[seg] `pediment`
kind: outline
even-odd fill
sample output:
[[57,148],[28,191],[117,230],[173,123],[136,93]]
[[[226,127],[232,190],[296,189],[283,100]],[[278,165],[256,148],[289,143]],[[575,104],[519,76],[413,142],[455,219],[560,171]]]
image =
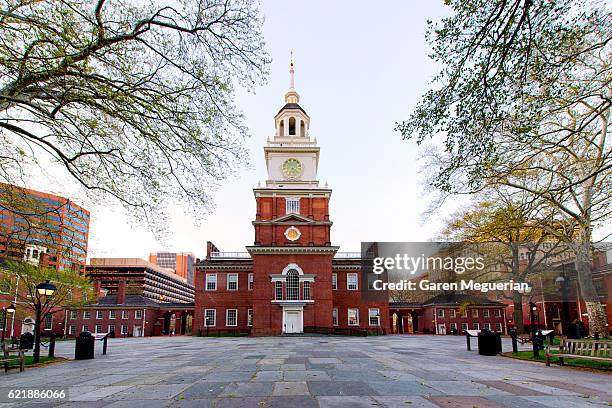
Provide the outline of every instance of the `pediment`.
[[293,223],[309,223],[314,222],[314,220],[304,216],[297,214],[286,214],[286,215],[273,219],[272,222],[281,222],[286,223],[284,222]]

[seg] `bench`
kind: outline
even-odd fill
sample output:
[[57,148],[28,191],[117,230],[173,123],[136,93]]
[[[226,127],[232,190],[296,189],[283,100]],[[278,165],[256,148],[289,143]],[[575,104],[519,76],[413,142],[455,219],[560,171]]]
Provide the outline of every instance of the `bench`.
[[[9,368],[9,363],[19,359],[19,364],[20,372],[24,372],[25,360],[25,354],[23,349],[9,348],[6,344],[2,344],[2,351],[3,355],[0,360],[4,365],[5,372],[8,372]],[[11,353],[17,354],[17,357],[11,357]]]
[[[612,362],[611,349],[612,351],[612,341],[608,340],[603,340],[581,339],[580,340],[568,339],[565,337],[561,337],[559,346],[548,346],[546,349],[546,365],[550,367],[550,359],[553,355],[559,358],[559,363],[562,367],[564,364],[564,357]],[[556,354],[552,354],[550,350],[554,347],[560,351]]]

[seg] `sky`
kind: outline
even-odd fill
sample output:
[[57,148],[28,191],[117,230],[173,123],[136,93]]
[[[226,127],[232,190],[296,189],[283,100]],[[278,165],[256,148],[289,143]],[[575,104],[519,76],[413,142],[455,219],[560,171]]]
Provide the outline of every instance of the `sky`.
[[436,235],[450,209],[442,209],[435,217],[425,219],[423,214],[431,201],[423,192],[419,158],[421,152],[414,141],[404,140],[394,129],[395,123],[407,118],[436,72],[436,66],[428,57],[428,47],[424,37],[427,19],[435,20],[449,13],[441,1],[388,1],[375,3],[360,1],[313,1],[303,2],[263,0],[261,10],[265,16],[264,35],[272,61],[268,83],[251,93],[238,89],[236,103],[244,113],[251,135],[246,144],[250,153],[251,165],[226,182],[213,194],[216,210],[197,219],[185,216],[180,208],[172,208],[172,229],[169,239],[160,243],[143,227],[129,222],[129,214],[120,208],[91,208],[89,257],[147,257],[149,252],[164,251],[194,252],[197,257],[205,256],[206,241],[213,241],[222,251],[244,251],[254,240],[255,201],[252,190],[258,182],[266,179],[263,146],[274,131],[273,117],[282,106],[289,79],[288,69],[290,50],[294,50],[296,91],[301,95],[300,104],[311,117],[310,135],[317,138],[320,149],[319,180],[333,189],[330,205],[330,217],[333,222],[332,244],[341,246],[340,251],[359,251],[361,241],[425,241]]

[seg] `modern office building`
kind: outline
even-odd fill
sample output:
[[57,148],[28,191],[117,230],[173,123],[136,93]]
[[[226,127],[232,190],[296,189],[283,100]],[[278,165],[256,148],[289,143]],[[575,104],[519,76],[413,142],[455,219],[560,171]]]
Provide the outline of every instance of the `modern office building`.
[[285,104],[275,116],[275,135],[264,148],[268,176],[265,185],[253,189],[257,209],[253,223],[255,234],[254,245],[247,247],[247,253],[221,253],[212,243],[208,243],[206,259],[196,264],[196,305],[194,313],[194,333],[211,329],[245,329],[256,335],[277,335],[283,333],[299,333],[311,330],[340,328],[379,331],[389,329],[388,298],[384,292],[380,299],[365,300],[362,296],[362,274],[359,253],[346,255],[338,252],[339,246],[332,246],[329,207],[332,190],[319,184],[317,177],[320,149],[309,133],[310,117],[299,104],[299,96],[294,87],[294,71],[292,62],[290,69],[290,89],[285,95]]
[[171,270],[178,275],[186,279],[192,285],[194,281],[195,259],[194,254],[185,252],[183,253],[167,252],[157,252],[149,254],[149,262],[163,268]]
[[139,295],[157,302],[166,303],[192,303],[194,299],[194,286],[188,283],[186,279],[177,275],[171,271],[165,269],[139,258],[91,258],[86,272],[93,282],[99,282],[101,288],[105,290],[109,295],[116,294],[121,282],[128,282],[133,287],[137,287]]
[[49,258],[49,266],[57,268],[58,270],[72,268],[83,270],[86,262],[88,242],[90,215],[88,211],[66,198],[51,194],[5,184],[0,184],[0,257],[11,259],[21,259],[25,260],[38,258],[39,247],[44,248]]

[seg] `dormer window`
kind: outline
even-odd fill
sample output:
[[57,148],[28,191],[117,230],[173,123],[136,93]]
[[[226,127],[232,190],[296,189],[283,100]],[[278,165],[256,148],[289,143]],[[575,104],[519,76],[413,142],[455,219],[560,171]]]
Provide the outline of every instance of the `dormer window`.
[[296,120],[294,117],[290,117],[289,120],[289,135],[296,135]]
[[300,199],[298,198],[286,198],[285,200],[286,206],[286,214],[299,214],[300,212]]

